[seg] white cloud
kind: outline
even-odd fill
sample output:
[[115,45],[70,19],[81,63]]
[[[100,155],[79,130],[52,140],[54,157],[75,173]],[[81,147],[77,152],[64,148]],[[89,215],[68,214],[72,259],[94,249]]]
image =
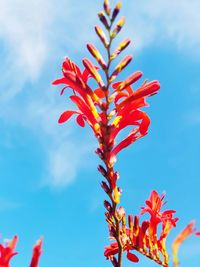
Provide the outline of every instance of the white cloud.
[[129,12],[128,16],[129,28],[129,32],[132,32],[131,36],[135,36],[135,40],[136,46],[142,47],[151,45],[153,43],[163,45],[165,46],[170,43],[175,44],[177,48],[181,50],[185,53],[200,55],[200,18],[199,14],[200,6],[200,0],[176,0],[172,1],[162,0],[153,0],[151,1],[134,1],[124,2],[124,6],[128,8]]
[[[1,89],[5,89],[1,93],[1,100],[10,98],[20,91],[27,80],[35,80],[39,75],[48,53],[48,30],[52,22],[52,6],[48,0],[43,0],[41,6],[41,1],[37,0],[33,1],[29,0],[30,1],[18,0],[14,4],[12,0],[0,0],[0,37],[3,41],[3,45],[6,47],[4,52],[1,56],[3,59],[2,69],[3,77],[3,85],[1,82]],[[50,17],[44,14],[51,14]]]
[[[0,36],[1,44],[3,48],[1,53],[1,74],[4,74],[1,78],[1,88],[5,89],[1,95],[1,99],[9,99],[22,90],[25,82],[35,81],[41,76],[44,65],[59,56],[59,50],[62,50],[62,58],[69,47],[72,50],[81,49],[79,44],[87,40],[90,29],[87,25],[94,19],[94,16],[82,15],[89,10],[85,8],[85,5],[75,4],[76,1],[68,0],[58,2],[55,0],[18,0],[14,2],[11,0],[0,0]],[[84,18],[84,26],[81,19],[76,20],[76,16]]]
[[75,179],[77,174],[77,170],[84,167],[86,155],[92,147],[86,146],[82,144],[77,144],[76,142],[68,141],[61,140],[64,141],[57,146],[50,149],[52,150],[48,152],[48,170],[46,170],[46,175],[41,183],[44,185],[48,185],[54,188],[61,188],[69,185],[73,183]]
[[[77,142],[73,140],[73,127],[66,126],[64,131],[57,125],[57,120],[61,111],[64,110],[55,103],[55,95],[48,84],[42,79],[44,72],[44,65],[49,65],[60,57],[63,57],[69,47],[74,50],[76,49],[83,50],[78,46],[85,41],[88,37],[87,33],[82,26],[82,22],[78,19],[77,30],[81,27],[83,31],[76,32],[72,30],[72,22],[77,15],[80,17],[83,13],[84,5],[79,5],[78,9],[74,1],[68,0],[61,1],[49,0],[17,0],[14,4],[12,0],[0,0],[0,38],[2,47],[1,54],[1,66],[0,64],[1,76],[0,100],[1,106],[0,117],[7,122],[14,123],[30,129],[37,136],[38,140],[42,145],[41,149],[45,151],[45,161],[43,185],[49,185],[55,187],[64,187],[71,183],[75,179],[77,171],[82,167],[83,161],[90,145],[85,146],[84,142],[77,147]],[[86,16],[85,21],[90,21],[92,16]],[[80,42],[76,42],[78,38]],[[57,88],[57,96],[59,91]]]
[[41,186],[49,186],[57,189],[68,186],[75,181],[78,170],[83,169],[87,160],[87,156],[95,147],[93,142],[87,143],[88,136],[84,136],[84,130],[81,134],[81,141],[78,141],[74,136],[74,127],[75,123],[73,117],[66,125],[60,125],[57,123],[60,113],[70,106],[57,108],[58,106],[53,95],[44,94],[36,100],[30,101],[21,114],[17,114],[15,119],[20,118],[25,114],[27,115],[23,118],[22,125],[25,127],[29,127],[33,133],[35,133],[42,144],[44,150],[46,155],[45,161],[45,169],[43,173],[43,177],[41,182]]

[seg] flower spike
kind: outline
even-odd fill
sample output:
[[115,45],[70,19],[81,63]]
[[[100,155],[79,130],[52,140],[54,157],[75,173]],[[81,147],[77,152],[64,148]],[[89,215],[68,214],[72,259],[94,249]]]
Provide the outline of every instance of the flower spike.
[[[166,251],[165,244],[166,238],[171,228],[175,226],[176,218],[173,218],[173,212],[168,211],[168,217],[160,212],[155,214],[154,218],[160,218],[156,222],[151,218],[140,223],[140,216],[128,216],[128,227],[125,210],[122,207],[118,208],[122,192],[118,184],[119,175],[114,168],[118,153],[147,134],[150,123],[150,120],[146,112],[140,109],[147,106],[146,98],[158,92],[160,85],[157,80],[149,83],[145,82],[137,89],[133,90],[132,85],[142,77],[142,71],[134,72],[125,79],[121,81],[113,82],[132,60],[131,54],[126,56],[111,70],[111,65],[113,60],[128,47],[131,41],[128,37],[120,43],[114,51],[111,50],[113,40],[118,34],[122,28],[125,22],[124,16],[114,26],[113,24],[121,9],[121,4],[119,1],[112,12],[111,11],[109,0],[104,0],[104,11],[100,11],[98,14],[100,20],[105,27],[105,33],[98,25],[94,28],[106,51],[107,57],[105,62],[101,52],[92,44],[86,44],[91,55],[95,58],[99,65],[99,68],[93,65],[89,59],[85,58],[82,61],[85,68],[83,71],[74,63],[70,59],[66,59],[63,64],[63,77],[55,81],[54,84],[64,84],[62,91],[72,89],[72,94],[69,99],[75,104],[77,109],[63,112],[59,120],[60,123],[67,122],[72,115],[76,115],[76,121],[82,127],[87,123],[91,127],[98,142],[96,153],[102,161],[102,165],[99,165],[98,170],[105,180],[101,182],[101,187],[107,195],[109,199],[104,201],[106,221],[108,222],[110,237],[114,242],[105,248],[105,257],[110,260],[114,267],[121,267],[122,257],[123,252],[127,252],[127,259],[133,262],[138,262],[138,257],[131,251],[135,250],[160,264],[164,263],[163,267],[168,267],[168,255]],[[118,137],[125,128],[132,127],[129,134],[125,135],[123,139],[118,141]],[[92,89],[88,83],[89,79],[97,82],[99,87]],[[156,227],[161,224],[162,232],[160,236],[156,236]],[[156,193],[152,193],[152,199],[156,199]],[[147,207],[143,212],[147,211]]]

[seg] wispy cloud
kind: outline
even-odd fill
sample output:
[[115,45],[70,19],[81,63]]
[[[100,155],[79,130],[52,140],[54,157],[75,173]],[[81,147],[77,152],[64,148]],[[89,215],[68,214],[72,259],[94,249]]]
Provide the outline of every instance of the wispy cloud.
[[[26,114],[22,124],[25,127],[31,128],[32,132],[35,133],[42,144],[46,157],[44,160],[45,165],[42,177],[41,185],[53,187],[57,189],[67,186],[74,182],[78,171],[85,167],[88,152],[94,149],[94,142],[87,143],[87,136],[82,132],[81,142],[77,140],[77,134],[75,139],[74,126],[73,120],[66,125],[58,125],[57,121],[61,110],[63,111],[66,107],[62,107],[58,108],[58,106],[53,95],[44,94],[43,97],[41,94],[40,100],[31,100],[22,112]],[[18,115],[19,118],[24,115]]]
[[[55,0],[19,0],[14,5],[12,0],[0,0],[0,36],[2,49],[1,50],[1,64],[1,73],[4,75],[1,78],[1,89],[7,89],[2,91],[1,92],[1,100],[10,98],[23,89],[25,81],[26,82],[34,81],[40,78],[45,63],[50,62],[57,56],[59,56],[59,50],[66,53],[69,47],[75,49],[86,40],[90,29],[86,27],[95,16],[84,15],[84,4],[75,5],[73,0],[59,1],[59,6]],[[78,16],[84,16],[84,26],[81,20],[75,20],[74,18]],[[76,30],[73,30],[73,24],[75,25]],[[73,19],[77,23],[72,23]]]
[[3,211],[15,209],[20,207],[21,205],[18,203],[8,199],[1,197],[0,200],[0,211]]
[[[42,184],[52,186],[57,188],[66,186],[74,181],[77,172],[83,164],[85,156],[90,145],[85,146],[84,142],[80,144],[77,150],[77,144],[73,139],[73,126],[67,127],[63,131],[57,124],[57,120],[62,108],[58,109],[56,104],[54,95],[50,93],[49,82],[45,82],[45,78],[43,79],[44,69],[48,72],[48,70],[45,66],[55,61],[58,57],[62,58],[70,46],[74,50],[87,39],[87,31],[84,31],[81,20],[75,27],[83,29],[76,34],[72,29],[72,19],[76,15],[82,16],[84,5],[76,5],[71,0],[60,1],[59,6],[55,0],[20,0],[15,4],[10,0],[0,0],[0,30],[1,60],[0,97],[1,109],[0,116],[2,120],[13,122],[30,129],[35,134],[42,145],[41,149],[45,151],[44,167]],[[86,15],[84,21],[88,22],[94,17]],[[49,88],[49,91],[41,89],[41,87]],[[44,76],[47,77],[48,73]]]
[[[1,67],[1,73],[3,73],[3,77],[1,77],[1,101],[3,100],[9,99],[17,93],[21,91],[26,81],[32,81],[38,78],[39,75],[48,53],[48,30],[52,22],[52,8],[49,1],[44,0],[42,5],[40,0],[32,1],[28,1],[20,0],[14,4],[12,0],[1,0],[0,3],[1,7],[0,14],[0,36],[2,40],[2,44],[5,48],[1,56],[3,60]],[[45,13],[51,16],[44,16]]]
[[128,7],[128,15],[129,27],[129,31],[132,32],[132,36],[135,36],[135,43],[139,48],[151,45],[153,42],[162,46],[168,44],[175,44],[175,47],[190,55],[200,55],[200,16],[199,18],[200,2],[197,0],[177,0],[173,1],[161,0],[163,1],[155,0],[150,1],[128,1],[123,4]]

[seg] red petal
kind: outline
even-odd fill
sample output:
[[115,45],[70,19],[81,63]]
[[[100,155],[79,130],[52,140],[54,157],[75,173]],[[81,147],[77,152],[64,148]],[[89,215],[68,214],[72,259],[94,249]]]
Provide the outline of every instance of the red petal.
[[139,130],[140,128],[140,131],[141,135],[145,135],[147,133],[149,125],[150,125],[150,120],[148,116],[147,116],[145,112],[143,112],[143,117]]
[[116,82],[112,84],[112,88],[115,89],[123,82],[119,81],[121,82]]
[[109,257],[114,255],[118,253],[118,245],[115,241],[115,243],[113,243],[110,245],[106,247],[105,246],[104,256],[108,258]]
[[78,66],[72,61],[68,58],[67,57],[63,63],[62,67],[63,71],[70,71],[77,75],[78,76],[82,77],[81,76],[81,72]]
[[61,78],[59,79],[58,79],[52,82],[52,85],[67,84],[68,83],[66,78]]
[[160,85],[158,81],[153,81],[144,85],[139,89],[136,91],[131,95],[119,104],[117,108],[118,109],[126,105],[126,104],[136,100],[140,98],[147,97],[157,93],[157,92],[160,88]]
[[118,144],[113,150],[111,154],[111,157],[115,157],[120,151],[131,144],[139,138],[142,136],[138,135],[138,129],[133,129],[135,130],[132,130],[130,135],[129,135]]
[[128,97],[128,94],[124,92],[119,92],[116,96],[114,100],[115,106],[119,100],[123,97]]
[[94,65],[86,58],[84,58],[83,61],[83,63],[85,67],[89,72],[94,79],[96,80],[100,87],[103,87],[104,85],[100,75],[97,71]]
[[60,117],[58,121],[58,123],[63,123],[67,121],[73,114],[77,114],[78,112],[70,110],[63,112]]
[[139,262],[139,259],[136,255],[129,252],[127,254],[127,258],[131,261],[136,263]]
[[96,120],[90,108],[81,98],[75,95],[71,96],[70,95],[70,99],[75,103],[78,108],[88,120],[88,122],[89,122],[91,126],[95,125],[97,121]]
[[117,86],[116,90],[120,90],[120,91],[125,89],[129,86],[134,83],[141,78],[142,74],[142,72],[140,71],[138,71],[136,72],[131,75]]
[[79,126],[84,127],[85,126],[85,122],[83,118],[83,115],[81,114],[77,116],[76,120],[79,125]]
[[118,112],[117,116],[121,116],[121,120],[120,120],[118,125],[113,131],[111,135],[111,139],[114,139],[116,136],[120,131],[128,126],[132,125],[134,126],[138,126],[138,130],[140,131],[141,135],[145,135],[147,133],[148,127],[150,123],[150,120],[146,113],[140,110],[137,110],[125,109],[120,112]]
[[105,93],[104,92],[101,88],[96,88],[98,89],[94,90],[94,93],[100,98],[104,98],[105,97]]

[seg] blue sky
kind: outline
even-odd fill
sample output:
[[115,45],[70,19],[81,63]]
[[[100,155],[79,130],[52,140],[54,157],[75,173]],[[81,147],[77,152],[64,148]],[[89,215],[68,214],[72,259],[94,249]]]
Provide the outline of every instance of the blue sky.
[[[81,63],[81,59],[89,55],[85,48],[86,42],[92,42],[101,49],[93,29],[94,25],[99,23],[96,14],[101,8],[101,1],[60,0],[59,4],[54,0],[21,0],[13,2],[12,0],[0,0],[0,54],[1,58],[0,69],[0,180],[0,231],[3,237],[10,238],[15,234],[19,235],[20,239],[17,249],[20,253],[13,261],[13,266],[28,266],[32,245],[42,234],[45,238],[44,249],[40,266],[74,266],[89,267],[111,266],[103,257],[103,247],[108,244],[107,229],[104,220],[102,204],[104,197],[99,185],[101,179],[95,168],[99,162],[94,153],[96,142],[88,128],[80,129],[71,119],[68,124],[58,125],[57,120],[61,112],[71,106],[65,97],[59,97],[59,89],[51,86],[51,81],[61,76],[61,64],[64,57],[69,55],[76,63]],[[118,42],[128,35],[133,41],[127,52],[134,54],[134,60],[121,78],[136,70],[143,70],[144,79],[158,79],[162,85],[158,95],[148,100],[151,105],[147,111],[151,118],[151,125],[148,135],[120,154],[116,167],[121,175],[120,184],[123,189],[122,204],[129,213],[137,214],[152,189],[167,192],[168,208],[176,209],[180,220],[169,241],[192,219],[196,219],[197,225],[200,229],[200,193],[199,155],[200,147],[200,75],[200,19],[199,14],[200,4],[199,0],[175,0],[171,2],[164,0],[141,1],[137,0],[124,0],[122,13],[128,19],[123,31],[119,36]],[[200,255],[200,239],[191,237],[180,250],[181,267],[198,266]],[[137,266],[154,267],[154,263],[145,261],[141,256],[141,261]]]

